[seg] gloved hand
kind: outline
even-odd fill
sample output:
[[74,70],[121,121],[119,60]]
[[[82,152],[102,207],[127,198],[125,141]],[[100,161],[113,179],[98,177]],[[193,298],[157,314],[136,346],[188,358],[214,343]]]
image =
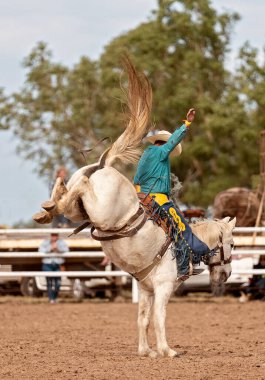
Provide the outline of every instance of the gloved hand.
[[196,109],[193,108],[189,109],[189,110],[187,114],[186,119],[186,120],[191,123],[194,119],[195,117],[195,110]]

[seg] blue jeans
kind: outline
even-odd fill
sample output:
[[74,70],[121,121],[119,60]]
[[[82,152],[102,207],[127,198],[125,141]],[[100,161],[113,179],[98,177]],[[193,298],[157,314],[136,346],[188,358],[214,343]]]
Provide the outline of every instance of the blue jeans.
[[[178,275],[184,275],[188,273],[189,269],[189,262],[191,258],[193,264],[200,264],[203,255],[212,254],[208,246],[195,235],[193,233],[188,223],[179,209],[172,201],[166,203],[162,206],[172,217],[178,230],[180,229],[179,234],[175,236],[175,253],[178,271]],[[175,219],[172,213],[172,207],[175,211]]]
[[[53,301],[57,299],[60,288],[61,282],[61,278],[59,277],[46,277],[48,297],[50,301]],[[55,263],[51,263],[53,264],[42,264],[42,270],[45,271],[60,271],[60,265]]]

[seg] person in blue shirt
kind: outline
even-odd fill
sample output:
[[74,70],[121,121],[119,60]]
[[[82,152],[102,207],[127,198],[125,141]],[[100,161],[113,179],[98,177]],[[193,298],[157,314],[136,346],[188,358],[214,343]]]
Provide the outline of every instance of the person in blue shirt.
[[174,204],[170,198],[170,192],[171,188],[170,181],[170,154],[179,156],[182,152],[181,141],[185,136],[195,116],[195,109],[190,109],[187,114],[186,119],[183,124],[175,130],[173,134],[166,131],[160,131],[151,136],[147,137],[147,140],[152,143],[143,153],[139,161],[134,180],[136,191],[151,195],[157,203],[165,209],[171,216],[177,228],[177,232],[175,244],[175,251],[178,273],[178,277],[184,280],[189,277],[189,275],[201,273],[203,271],[194,268],[194,265],[200,264],[201,259],[211,252],[208,246],[194,235],[190,227],[178,207]]
[[[60,239],[58,233],[51,233],[50,238],[43,241],[40,246],[38,252],[49,254],[49,256],[42,259],[42,271],[52,271],[56,272],[61,270],[61,266],[64,262],[64,257],[63,259],[62,254],[69,251],[68,246],[64,240]],[[46,277],[48,298],[51,304],[57,303],[56,302],[60,288],[61,282],[61,277]]]

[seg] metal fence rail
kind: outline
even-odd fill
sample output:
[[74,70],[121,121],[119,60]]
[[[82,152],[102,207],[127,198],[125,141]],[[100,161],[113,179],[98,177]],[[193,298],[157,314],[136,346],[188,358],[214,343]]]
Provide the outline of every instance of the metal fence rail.
[[236,227],[233,231],[233,233],[253,233],[255,232],[260,233],[264,233],[265,231],[265,227]]
[[[11,278],[16,277],[59,277],[78,278],[113,277],[130,276],[129,274],[123,271],[69,271],[53,272],[31,271],[19,271],[11,272],[5,271],[0,272],[0,277],[7,277]],[[106,255],[101,251],[77,251],[75,252],[67,252],[63,254],[49,254],[38,252],[0,252],[0,258],[37,258],[41,259],[50,257],[59,256],[63,258],[102,258]],[[73,232],[72,228],[53,229],[53,228],[40,228],[35,229],[0,229],[0,239],[13,237],[14,235],[19,236],[27,235],[33,238],[38,235],[45,236],[52,233],[57,233],[64,236],[68,236]],[[237,237],[240,233],[248,236],[252,233],[265,233],[265,227],[238,227],[233,230]],[[256,249],[254,245],[253,248],[239,249],[235,249],[232,251],[232,255],[265,255],[265,249]],[[232,271],[234,274],[255,275],[261,275],[265,274],[265,269],[237,269]],[[138,302],[138,288],[136,280],[133,278],[132,285],[132,298],[133,302]],[[84,237],[90,238],[90,229],[86,229],[78,233]]]
[[[31,235],[44,234],[57,233],[61,235],[68,235],[72,233],[73,232],[73,228],[42,228],[20,229],[10,229],[6,228],[8,229],[0,229],[0,236],[3,235],[22,234],[20,235],[27,234],[33,234]],[[255,233],[253,232],[260,233],[265,233],[265,227],[237,227],[232,231],[236,234]],[[78,233],[78,235],[85,235],[90,234],[90,228],[87,228]]]
[[[103,251],[73,251],[71,252],[51,254],[38,252],[0,252],[0,259],[3,258],[48,258],[52,257],[71,258],[102,258],[106,256]],[[265,255],[265,249],[247,249],[241,250],[237,249],[232,251],[232,256],[241,255]]]
[[105,257],[105,255],[103,251],[71,251],[73,252],[57,253],[50,253],[32,252],[0,252],[0,259],[3,258],[51,258],[55,257],[66,258],[101,258]]
[[[61,271],[57,272],[31,271],[15,271],[9,272],[5,271],[1,272],[0,270],[0,277],[63,277],[72,278],[70,277],[80,278],[91,277],[89,278],[98,277],[112,277],[131,276],[127,272],[121,271]],[[257,275],[261,275],[265,274],[265,269],[237,269],[233,270],[233,274]]]
[[[25,235],[23,234],[37,235],[41,234],[48,235],[52,233],[57,233],[61,235],[69,235],[73,232],[74,228],[38,228],[18,229],[10,229],[6,228],[8,229],[0,229],[0,236],[3,235]],[[86,235],[90,233],[90,229],[84,229],[77,234],[80,235]]]
[[78,278],[85,277],[89,278],[96,277],[113,277],[130,276],[127,272],[121,271],[60,271],[54,272],[56,271],[14,271],[10,272],[6,271],[2,271],[4,272],[0,272],[0,277],[65,277],[69,278],[73,277]]

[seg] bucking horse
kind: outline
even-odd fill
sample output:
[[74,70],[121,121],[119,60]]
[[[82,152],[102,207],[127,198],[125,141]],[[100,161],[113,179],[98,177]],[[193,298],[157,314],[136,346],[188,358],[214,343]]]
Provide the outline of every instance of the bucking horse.
[[[128,116],[124,132],[119,137],[102,155],[97,163],[85,166],[76,171],[66,184],[58,177],[52,192],[51,199],[42,204],[44,211],[39,212],[32,217],[39,223],[50,223],[55,215],[61,214],[74,222],[83,222],[85,226],[90,226],[92,236],[101,241],[103,251],[115,265],[134,276],[138,280],[139,294],[138,327],[139,337],[138,353],[142,356],[157,357],[158,354],[165,357],[174,357],[179,354],[169,347],[167,342],[165,324],[167,304],[172,293],[181,283],[177,278],[176,262],[172,258],[171,247],[172,243],[166,230],[152,220],[143,202],[139,203],[139,199],[133,184],[112,165],[118,160],[123,163],[134,163],[139,159],[141,142],[150,129],[149,121],[152,102],[152,91],[151,86],[147,78],[143,73],[137,72],[129,58],[124,58],[125,68],[128,75],[127,100],[128,107],[127,112]],[[235,220],[228,217],[221,220],[210,220],[200,221],[191,225],[193,232],[212,249],[216,248],[216,254],[210,258],[208,264],[212,283],[218,284],[227,280],[231,273],[231,252],[233,245],[232,231],[235,226]],[[147,334],[152,310],[157,343],[157,349],[153,350],[149,347]]]

